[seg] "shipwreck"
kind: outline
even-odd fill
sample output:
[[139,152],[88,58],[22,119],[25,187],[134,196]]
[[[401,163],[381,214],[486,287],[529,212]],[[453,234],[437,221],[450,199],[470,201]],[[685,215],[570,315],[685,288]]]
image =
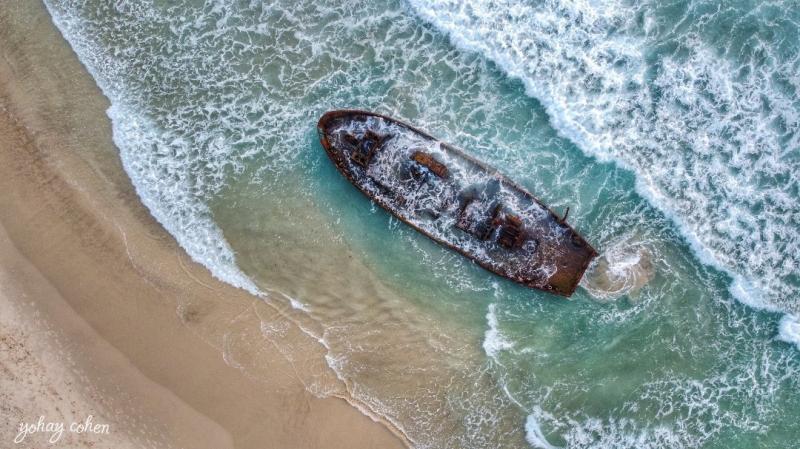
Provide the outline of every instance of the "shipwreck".
[[458,149],[408,124],[384,115],[358,110],[334,110],[323,115],[318,123],[318,133],[322,146],[339,171],[354,185],[377,204],[411,227],[442,245],[458,252],[491,272],[529,287],[569,297],[575,290],[586,269],[598,252],[566,222],[568,211],[562,216],[558,216],[534,196],[499,172]]

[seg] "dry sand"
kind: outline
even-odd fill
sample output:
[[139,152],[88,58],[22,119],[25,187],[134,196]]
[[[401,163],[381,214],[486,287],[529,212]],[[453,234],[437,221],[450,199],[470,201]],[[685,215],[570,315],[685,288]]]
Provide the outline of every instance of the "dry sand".
[[[120,165],[105,112],[108,104],[51,22],[42,4],[20,0],[0,6],[0,227],[0,404],[0,447],[12,447],[20,422],[34,423],[42,414],[49,420],[82,421],[89,415],[110,427],[110,435],[65,435],[54,447],[318,448],[399,448],[405,445],[386,424],[371,420],[352,406],[344,385],[334,378],[323,378],[326,392],[336,397],[320,398],[307,392],[303,380],[316,375],[319,354],[296,353],[303,345],[290,345],[295,352],[288,359],[279,348],[257,342],[236,353],[237,361],[223,360],[227,340],[247,338],[261,313],[282,314],[282,309],[214,280],[205,269],[192,262],[141,205]],[[44,435],[33,435],[25,444],[42,447]]]

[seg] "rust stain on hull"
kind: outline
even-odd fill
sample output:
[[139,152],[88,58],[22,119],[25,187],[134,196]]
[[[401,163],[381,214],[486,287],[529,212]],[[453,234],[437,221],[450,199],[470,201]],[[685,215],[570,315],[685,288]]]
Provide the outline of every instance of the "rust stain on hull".
[[494,169],[451,146],[408,124],[384,115],[358,110],[334,110],[323,115],[317,124],[321,144],[336,167],[347,179],[372,200],[402,221],[438,243],[458,252],[493,273],[530,287],[565,296],[572,295],[588,265],[598,253],[574,229],[530,193]]

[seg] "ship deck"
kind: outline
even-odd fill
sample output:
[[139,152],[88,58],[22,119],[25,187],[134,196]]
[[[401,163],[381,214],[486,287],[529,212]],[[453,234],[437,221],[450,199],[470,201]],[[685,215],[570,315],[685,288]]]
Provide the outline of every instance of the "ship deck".
[[326,113],[319,121],[318,131],[322,145],[340,172],[353,184],[376,203],[423,234],[471,259],[487,270],[530,287],[569,297],[576,288],[584,272],[597,253],[574,229],[531,194],[496,170],[471,157],[461,150],[438,140],[423,131],[389,117],[365,111],[338,110]]

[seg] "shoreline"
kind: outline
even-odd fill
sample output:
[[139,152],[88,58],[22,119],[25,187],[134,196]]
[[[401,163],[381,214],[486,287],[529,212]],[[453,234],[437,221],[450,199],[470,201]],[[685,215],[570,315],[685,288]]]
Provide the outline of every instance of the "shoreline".
[[[141,438],[154,438],[174,447],[407,447],[391,425],[363,414],[359,404],[343,394],[320,399],[306,390],[300,378],[290,374],[295,367],[278,350],[262,349],[257,356],[271,364],[266,377],[254,378],[223,359],[224,342],[242,313],[270,307],[247,293],[218,281],[187,256],[142,206],[122,168],[112,141],[106,100],[52,23],[43,4],[18,2],[0,12],[0,57],[0,236],[8,235],[7,243],[0,247],[4,268],[13,261],[32,273],[28,279],[18,275],[19,269],[10,278],[11,291],[31,291],[27,298],[35,310],[22,310],[18,315],[36,318],[61,337],[49,342],[37,333],[30,338],[69,352],[73,373],[98,389],[96,396],[116,412],[122,435],[137,433],[136,419],[150,422]],[[0,300],[21,308],[20,299],[0,295]],[[34,422],[37,416],[24,416],[25,421]],[[87,399],[84,409],[96,406]],[[333,391],[347,391],[340,384]],[[46,287],[48,294],[35,291]]]
[[[148,447],[166,447],[229,448],[233,447],[230,435],[217,424],[189,407],[168,390],[146,378],[118,351],[101,338],[69,306],[54,287],[17,251],[4,229],[0,228],[0,364],[5,374],[0,382],[3,400],[2,410],[4,419],[0,425],[3,441],[13,441],[15,447],[40,447],[47,444],[75,447],[90,447],[97,444],[123,448]],[[77,432],[73,425],[88,420],[105,427],[95,432]],[[163,423],[169,417],[176,427],[167,429]]]

